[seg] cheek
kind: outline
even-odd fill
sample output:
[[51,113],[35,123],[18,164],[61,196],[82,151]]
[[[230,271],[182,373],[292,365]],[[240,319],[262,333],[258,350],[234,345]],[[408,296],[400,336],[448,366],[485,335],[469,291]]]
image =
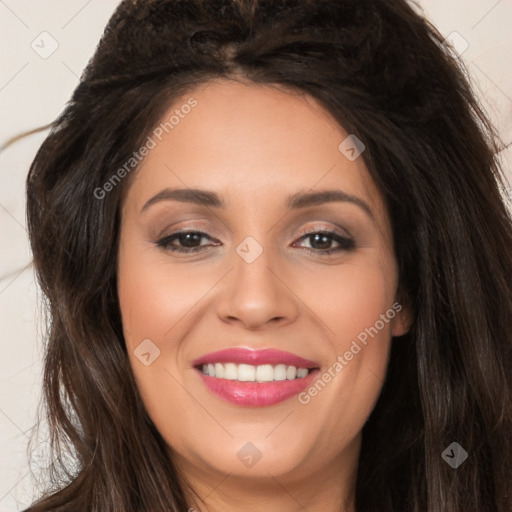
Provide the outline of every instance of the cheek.
[[[393,304],[396,292],[396,272],[392,264],[384,265],[370,258],[362,259],[342,265],[335,270],[326,268],[308,272],[308,279],[297,278],[295,283],[294,292],[302,299],[307,306],[304,310],[306,316],[312,311],[317,319],[316,323],[322,326],[326,335],[330,339],[333,351],[337,354],[344,352],[350,344],[350,340],[355,339],[360,333],[373,326],[380,318]],[[379,321],[379,329],[384,337],[389,336],[391,329],[391,321],[387,321],[383,327]]]
[[151,258],[146,258],[142,255],[133,257],[126,255],[119,265],[119,299],[127,345],[131,346],[145,338],[150,338],[158,342],[171,337],[174,329],[179,330],[179,323],[194,314],[194,308],[211,286],[211,276],[183,266],[167,266],[163,264],[151,264]]
[[372,264],[348,265],[338,272],[330,274],[329,279],[316,275],[310,277],[316,286],[310,286],[308,294],[305,288],[298,293],[308,297],[308,306],[320,317],[330,344],[330,355],[318,380],[299,397],[301,403],[311,416],[323,422],[323,429],[329,432],[329,440],[324,448],[328,450],[334,444],[343,445],[360,431],[374,407],[385,379],[391,341],[391,326],[398,310],[395,301],[395,268],[391,265]]
[[125,253],[120,260],[118,276],[118,292],[126,346],[139,392],[149,415],[171,445],[178,450],[183,444],[183,435],[179,432],[195,432],[197,428],[197,416],[201,414],[196,403],[187,392],[182,382],[181,372],[186,361],[184,350],[187,330],[193,329],[195,307],[200,307],[200,300],[211,287],[211,277],[194,272],[187,269],[149,264],[147,255]]
[[162,389],[176,391],[172,378],[176,368],[182,369],[187,361],[183,350],[187,345],[186,331],[192,328],[195,308],[200,307],[200,300],[208,291],[210,279],[202,279],[199,274],[188,269],[151,264],[144,254],[134,255],[126,254],[120,262],[119,271],[119,298],[126,346],[137,382],[142,395],[147,398],[148,404],[162,393]]

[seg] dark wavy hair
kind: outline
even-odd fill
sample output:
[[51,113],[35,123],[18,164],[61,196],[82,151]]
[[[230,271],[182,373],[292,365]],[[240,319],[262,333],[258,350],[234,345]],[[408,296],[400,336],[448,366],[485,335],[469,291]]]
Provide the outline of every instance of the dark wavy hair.
[[[130,175],[100,199],[95,194],[143,143],[172,103],[198,86],[220,78],[281,87],[315,97],[343,128],[365,142],[364,161],[386,202],[392,224],[400,287],[416,315],[410,332],[393,343],[386,381],[374,410],[364,426],[356,490],[356,512],[511,512],[512,504],[512,222],[500,192],[505,182],[496,158],[499,139],[473,96],[465,70],[434,27],[404,0],[124,0],[115,11],[65,110],[56,120],[31,165],[27,181],[28,225],[35,267],[50,318],[44,365],[44,403],[50,430],[51,457],[46,492],[26,512],[187,512],[185,482],[165,449],[165,443],[146,412],[133,377],[124,341],[116,287],[120,208]],[[468,451],[468,459],[455,470],[446,463],[441,453],[454,441]]]

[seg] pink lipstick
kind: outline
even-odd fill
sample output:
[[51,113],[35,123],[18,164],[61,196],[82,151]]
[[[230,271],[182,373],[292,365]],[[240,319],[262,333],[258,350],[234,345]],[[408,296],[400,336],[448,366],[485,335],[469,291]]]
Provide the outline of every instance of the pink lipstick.
[[284,351],[273,349],[252,350],[247,348],[237,347],[210,353],[194,360],[193,364],[207,388],[216,395],[233,404],[244,406],[262,407],[272,405],[283,401],[299,393],[311,384],[319,370],[318,363]]

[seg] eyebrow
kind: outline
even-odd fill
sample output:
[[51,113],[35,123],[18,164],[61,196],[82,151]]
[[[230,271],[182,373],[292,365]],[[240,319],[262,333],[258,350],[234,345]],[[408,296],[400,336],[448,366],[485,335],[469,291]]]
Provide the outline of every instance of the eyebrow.
[[[360,198],[339,190],[322,190],[324,191],[304,192],[299,192],[288,197],[286,205],[289,210],[299,209],[331,202],[346,202],[354,204],[358,206],[362,209],[374,220],[374,215],[368,204]],[[159,202],[172,200],[180,202],[190,203],[217,208],[226,208],[224,200],[215,192],[196,188],[177,189],[165,188],[147,201],[144,205],[141,211],[142,212],[154,204]]]

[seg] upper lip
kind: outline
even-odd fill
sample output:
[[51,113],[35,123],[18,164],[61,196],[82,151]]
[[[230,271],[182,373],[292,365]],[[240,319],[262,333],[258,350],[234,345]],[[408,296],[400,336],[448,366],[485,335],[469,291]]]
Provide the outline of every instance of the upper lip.
[[241,347],[233,347],[222,350],[206,354],[196,359],[192,362],[193,366],[199,366],[203,364],[225,363],[230,362],[237,364],[261,365],[268,364],[274,365],[283,364],[294,366],[298,368],[315,368],[319,366],[316,362],[301,357],[292,353],[276,349],[267,348],[258,350]]

